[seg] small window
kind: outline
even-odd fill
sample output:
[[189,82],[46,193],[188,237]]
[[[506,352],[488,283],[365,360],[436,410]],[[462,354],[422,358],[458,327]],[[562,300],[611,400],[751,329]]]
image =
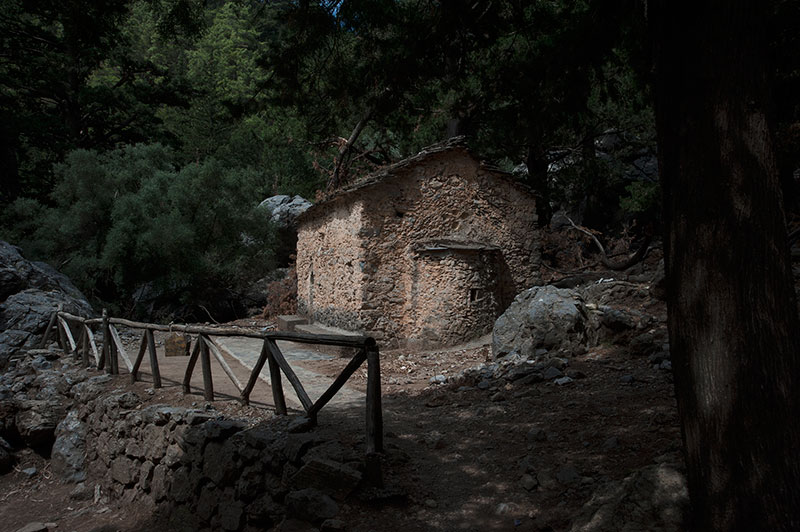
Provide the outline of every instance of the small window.
[[469,302],[472,303],[476,302],[479,299],[480,295],[480,290],[476,288],[472,288],[470,289],[469,298]]

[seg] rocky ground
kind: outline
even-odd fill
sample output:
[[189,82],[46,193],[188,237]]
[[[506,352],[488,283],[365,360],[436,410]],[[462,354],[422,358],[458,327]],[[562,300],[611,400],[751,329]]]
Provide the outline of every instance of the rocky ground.
[[[334,522],[325,526],[354,531],[545,530],[676,530],[686,501],[679,458],[680,439],[665,335],[663,304],[652,298],[646,283],[621,281],[596,284],[581,292],[586,320],[581,331],[592,347],[568,346],[559,339],[537,357],[513,351],[496,361],[487,339],[455,348],[430,351],[395,350],[382,352],[386,453],[383,467],[386,488],[378,495],[368,490],[357,491],[339,503]],[[13,371],[4,374],[0,387],[14,406],[18,438],[7,445],[17,457],[9,473],[0,477],[0,530],[16,531],[36,521],[49,530],[151,530],[164,525],[140,500],[118,499],[106,489],[108,469],[98,462],[81,483],[63,483],[70,470],[57,455],[50,459],[36,452],[36,428],[24,425],[48,425],[47,414],[56,417],[67,407],[97,394],[133,392],[142,400],[137,409],[161,403],[198,409],[231,418],[267,422],[273,415],[267,405],[244,407],[225,397],[208,405],[197,392],[185,397],[174,383],[156,391],[148,381],[131,384],[126,375],[110,377],[91,369],[86,373],[56,351],[33,351],[20,358]],[[363,447],[363,412],[322,411],[315,434],[324,441],[336,439],[355,449]],[[314,370],[335,377],[341,361],[315,362]],[[287,519],[279,529],[312,530],[308,523]],[[357,372],[352,382],[357,387],[365,385],[365,375]]]

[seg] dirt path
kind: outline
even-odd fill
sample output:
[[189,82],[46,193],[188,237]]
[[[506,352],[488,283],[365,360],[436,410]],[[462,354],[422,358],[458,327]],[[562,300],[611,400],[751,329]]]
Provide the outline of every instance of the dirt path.
[[[562,387],[551,381],[525,385],[496,379],[487,388],[474,382],[430,384],[431,376],[453,376],[487,359],[488,347],[475,344],[447,350],[420,352],[402,350],[382,352],[382,374],[387,458],[384,469],[387,486],[405,496],[381,504],[353,498],[343,505],[339,517],[350,532],[435,531],[568,530],[571,522],[597,489],[657,460],[677,461],[680,438],[669,372],[655,370],[646,358],[634,358],[621,347],[602,347],[570,360],[570,369],[586,376]],[[0,510],[6,518],[0,529],[13,532],[31,520],[57,522],[57,530],[140,531],[141,516],[112,502],[76,501],[68,497],[72,488],[44,475],[47,463],[31,455],[29,464],[37,464],[42,473],[28,480],[20,470],[0,478]],[[153,390],[147,361],[142,365],[141,382],[131,385],[127,374],[115,378],[115,387],[133,390],[148,402],[205,408],[199,363],[192,381],[192,393],[183,396],[180,385],[188,359],[184,357],[164,357],[159,348],[159,360],[164,388]],[[211,360],[217,401],[207,406],[225,415],[257,421],[273,416],[270,386],[261,380],[253,391],[251,407],[243,407],[236,399],[238,394],[215,360]],[[358,400],[366,380],[365,372],[358,371],[351,380],[350,393],[356,400],[326,407],[319,415],[319,430],[338,432],[344,442],[364,440],[364,407]],[[307,354],[296,356],[292,364],[302,376],[328,383],[348,359]],[[240,381],[246,382],[249,372],[247,365],[228,360]],[[258,354],[248,346],[228,342],[226,347]],[[320,388],[308,384],[314,397]]]

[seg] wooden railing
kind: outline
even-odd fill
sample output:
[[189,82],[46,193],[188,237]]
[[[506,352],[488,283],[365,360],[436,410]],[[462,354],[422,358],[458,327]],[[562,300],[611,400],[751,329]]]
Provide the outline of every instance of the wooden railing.
[[[274,405],[277,414],[286,416],[287,412],[281,377],[282,372],[294,389],[311,425],[316,425],[318,412],[329,402],[363,363],[367,362],[366,423],[367,455],[383,452],[383,431],[380,378],[379,351],[375,341],[372,337],[332,335],[317,335],[289,332],[255,331],[226,327],[219,328],[188,325],[164,325],[145,323],[110,317],[104,309],[102,318],[86,318],[67,313],[60,309],[53,313],[42,341],[42,349],[46,346],[54,328],[63,350],[82,360],[85,367],[89,366],[93,357],[97,369],[104,369],[111,374],[119,374],[119,357],[123,360],[130,373],[131,382],[136,382],[145,353],[148,352],[154,388],[162,387],[153,331],[178,332],[196,336],[182,384],[183,394],[190,393],[190,381],[198,359],[200,358],[205,400],[213,401],[215,396],[211,368],[212,355],[239,392],[239,400],[244,404],[249,404],[251,394],[265,363],[268,364]],[[296,374],[277,345],[280,340],[308,344],[355,348],[356,353],[333,382],[316,401],[312,401]],[[259,357],[245,386],[240,382],[224,358],[223,352],[231,353],[211,337],[234,336],[262,339],[263,343]],[[116,329],[117,325],[142,330],[139,349],[135,359],[131,360]],[[99,326],[103,332],[102,346],[99,350],[91,326]],[[74,324],[81,330],[77,342],[70,323]]]

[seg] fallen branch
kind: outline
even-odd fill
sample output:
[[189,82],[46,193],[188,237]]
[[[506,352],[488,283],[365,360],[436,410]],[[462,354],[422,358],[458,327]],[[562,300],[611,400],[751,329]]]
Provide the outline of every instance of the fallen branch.
[[594,234],[586,228],[576,225],[570,218],[565,216],[572,228],[589,236],[598,248],[601,254],[601,262],[605,268],[616,271],[624,270],[643,260],[648,251],[652,237],[649,234],[638,250],[626,260],[616,263],[612,263],[609,259],[606,250]]

